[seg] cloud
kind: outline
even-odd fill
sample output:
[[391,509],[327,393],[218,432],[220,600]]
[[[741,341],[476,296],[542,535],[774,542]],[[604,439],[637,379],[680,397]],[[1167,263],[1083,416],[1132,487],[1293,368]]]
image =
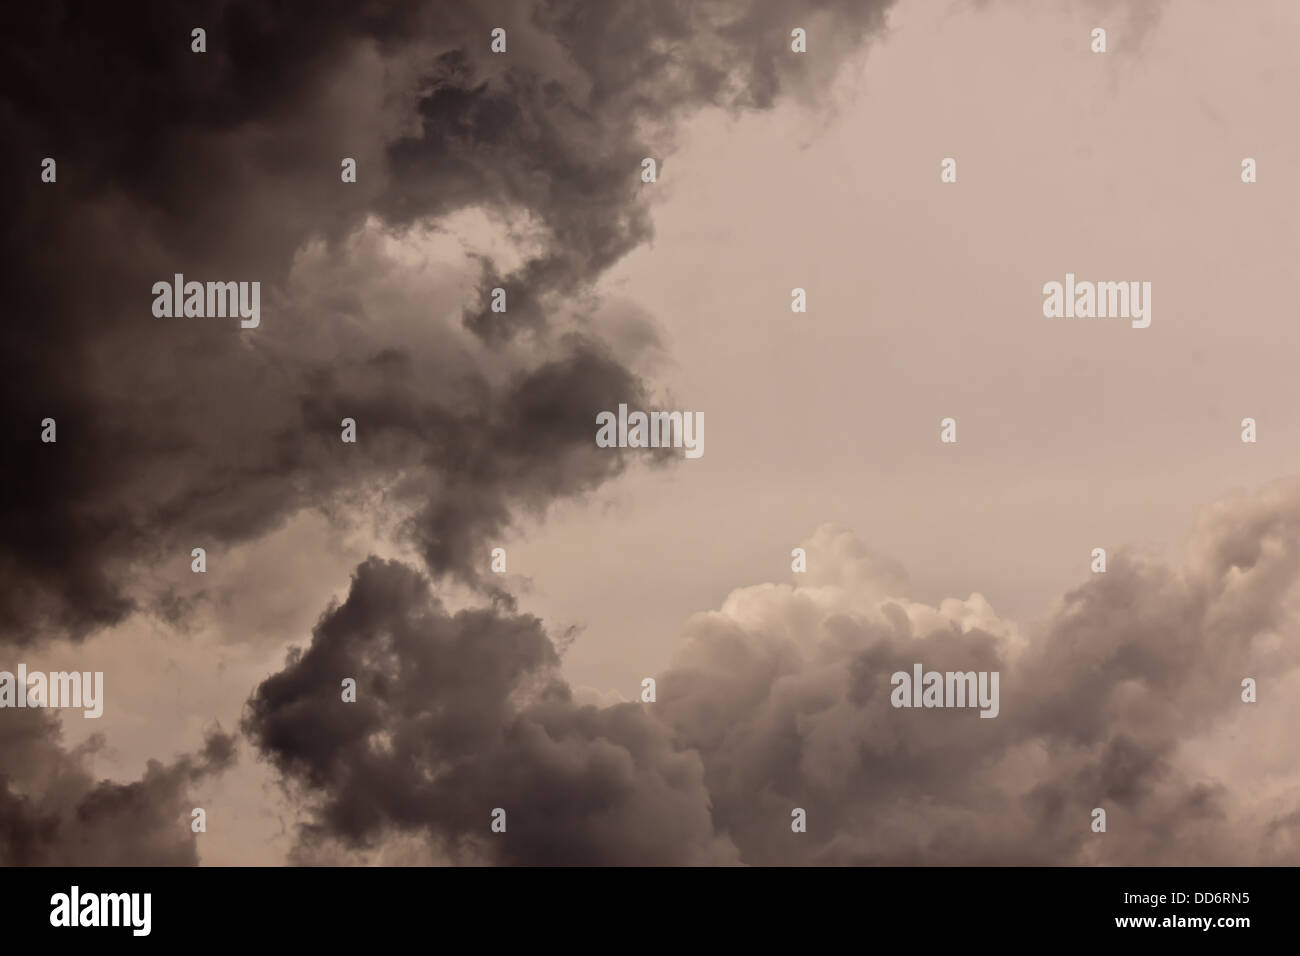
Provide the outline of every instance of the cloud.
[[192,831],[188,787],[229,767],[234,761],[235,737],[214,729],[198,753],[182,756],[167,764],[151,759],[141,779],[125,784],[105,780],[95,781],[86,764],[104,742],[101,736],[92,737],[85,745],[66,752],[60,744],[59,718],[39,709],[8,710],[0,724],[0,750],[4,755],[4,768],[0,775],[0,865],[99,866],[156,866],[195,865],[198,861],[196,838]]
[[[825,563],[862,574],[830,588],[761,586],[734,592],[721,610],[692,620],[689,645],[660,681],[661,714],[674,729],[677,743],[702,757],[717,827],[734,839],[748,863],[1253,863],[1276,861],[1278,849],[1251,818],[1271,819],[1255,795],[1270,775],[1262,770],[1236,779],[1213,779],[1198,768],[1197,745],[1218,728],[1242,720],[1263,741],[1284,733],[1289,714],[1278,709],[1282,679],[1297,665],[1295,586],[1300,565],[1300,485],[1290,483],[1209,509],[1178,563],[1170,564],[1124,552],[1112,555],[1109,570],[1068,594],[1026,640],[1012,624],[998,620],[980,595],[931,608],[876,595],[879,580],[898,580],[891,569],[881,572],[844,545],[844,535],[825,528],[808,543],[810,570]],[[978,719],[972,710],[898,710],[889,705],[890,674],[919,662],[936,671],[999,670],[1002,712],[995,720]],[[795,841],[772,824],[796,805],[809,809],[810,833]],[[1274,688],[1272,707],[1241,702],[1241,679],[1252,675]],[[1090,832],[1090,811],[1108,807],[1109,833]]]
[[[0,636],[19,643],[50,636],[83,637],[163,598],[131,591],[133,568],[264,536],[296,512],[375,488],[412,514],[406,529],[431,571],[478,584],[482,540],[509,525],[517,511],[583,493],[622,470],[622,455],[592,447],[594,413],[623,401],[643,405],[651,387],[604,342],[583,299],[600,273],[652,234],[639,159],[669,152],[675,123],[699,107],[766,108],[783,85],[806,91],[881,22],[883,2],[809,7],[836,20],[818,58],[787,55],[790,11],[776,2],[631,3],[609,8],[582,3],[287,3],[270,10],[245,0],[214,0],[194,7],[148,2],[126,19],[105,8],[44,7],[7,12],[1,56],[7,74],[0,129],[9,144],[0,171],[16,195],[0,243],[13,282],[6,302],[16,318],[0,334],[8,370],[0,382],[0,453],[10,462],[0,484]],[[444,281],[422,324],[396,320],[373,275],[357,274],[358,235],[388,232],[407,245],[427,226],[473,209],[507,224],[509,254],[476,253],[458,267],[471,283]],[[197,279],[263,283],[263,325],[247,332],[229,320],[153,318],[151,286],[178,273]],[[357,278],[328,302],[293,281],[305,249],[331,269]],[[389,263],[384,287],[413,289],[423,272]],[[348,449],[337,438],[342,417],[357,419],[361,444]],[[509,54],[492,55],[488,37],[496,25],[509,29]],[[487,292],[499,283],[509,294],[508,313],[490,312]],[[622,341],[653,339],[653,329],[629,330],[624,315],[616,333]],[[358,159],[358,182],[338,181],[343,156]],[[57,184],[38,181],[45,155],[58,161]],[[58,443],[40,443],[40,422],[57,419]],[[207,53],[191,53],[190,32],[207,30]]]
[[[4,13],[1,171],[14,197],[0,240],[9,274],[0,403],[0,485],[0,636],[12,643],[85,635],[147,606],[182,619],[189,598],[133,591],[136,570],[259,539],[305,509],[394,507],[422,569],[373,559],[358,567],[347,599],[325,612],[307,645],[252,694],[244,727],[310,814],[298,852],[333,859],[371,851],[411,860],[522,863],[1295,863],[1297,782],[1261,755],[1282,752],[1295,716],[1280,690],[1295,674],[1297,486],[1288,483],[1212,508],[1175,562],[1121,553],[1030,629],[1002,619],[979,593],[930,606],[907,597],[907,574],[841,528],[820,528],[807,544],[811,570],[798,584],[749,586],[688,624],[688,645],[660,677],[657,703],[614,703],[568,688],[544,627],[482,578],[486,543],[524,513],[594,489],[620,472],[625,460],[592,444],[593,412],[654,395],[636,355],[657,345],[652,320],[590,300],[594,280],[653,233],[639,159],[655,155],[670,182],[675,125],[698,108],[767,109],[780,94],[817,98],[843,59],[883,27],[887,3],[742,2],[277,4],[216,0],[190,8],[151,2],[127,20],[104,7],[34,6]],[[64,750],[53,717],[27,710],[3,715],[0,857],[6,862],[195,863],[185,817],[187,787],[230,764],[233,739],[215,734],[199,754],[156,762],[134,783],[96,782],[87,768],[94,746]],[[152,318],[149,287],[179,271],[198,279],[259,279],[264,285],[264,327],[248,334],[218,320]],[[888,675],[919,660],[933,670],[999,670],[1001,714],[892,709]],[[492,606],[451,614],[433,595],[444,574],[480,588]],[[360,447],[342,446],[336,432],[344,415],[359,421]],[[1130,18],[1132,47],[1145,39],[1159,8]],[[791,27],[809,28],[810,54],[788,55]],[[509,56],[487,51],[492,27],[509,28]],[[1260,704],[1239,701],[1243,676],[1261,680]],[[359,159],[358,183],[338,183],[341,157]],[[1091,807],[1108,808],[1110,833],[1089,832]],[[44,155],[60,162],[56,186],[37,180]],[[358,703],[338,699],[341,676],[358,678]],[[508,809],[508,834],[490,834],[488,812]],[[809,810],[809,833],[790,833],[792,807]],[[209,53],[190,53],[189,31],[207,28]],[[485,306],[497,284],[511,297],[504,315]],[[44,417],[58,419],[58,444],[38,442]],[[1232,752],[1234,735],[1246,735],[1260,765]],[[427,253],[439,228],[464,247]],[[466,234],[496,230],[484,251]]]
[[[478,863],[616,864],[633,861],[659,864],[720,863],[735,860],[735,847],[713,833],[699,758],[674,749],[664,728],[646,719],[639,705],[580,706],[558,672],[559,657],[536,618],[485,608],[449,614],[431,594],[427,578],[403,564],[372,559],[358,567],[347,599],[323,616],[307,649],[293,652],[282,671],[263,682],[250,701],[244,728],[282,773],[299,785],[315,821],[303,831],[303,853],[334,843],[362,851],[412,831],[425,836],[444,861]],[[507,835],[490,833],[491,814],[497,807],[507,811]],[[343,702],[341,684],[347,676],[356,680],[357,701]]]
[[[147,588],[201,546],[218,563],[224,550],[263,539],[306,510],[387,509],[429,573],[469,583],[508,611],[513,599],[481,577],[488,543],[517,518],[594,489],[624,469],[623,453],[593,447],[594,413],[624,403],[647,406],[654,388],[631,363],[658,347],[652,320],[618,305],[607,336],[590,288],[603,271],[652,234],[646,195],[638,179],[642,155],[667,159],[676,122],[705,105],[736,110],[769,106],[783,83],[804,96],[878,23],[883,4],[843,4],[815,69],[786,55],[786,13],[775,3],[622,4],[617,11],[566,2],[286,3],[211,0],[186,6],[146,1],[124,19],[108,8],[49,5],[4,11],[0,43],[5,81],[0,95],[1,173],[13,196],[0,237],[10,315],[0,334],[0,456],[12,464],[0,476],[0,641],[11,647],[86,636],[145,610],[180,628],[201,595]],[[199,758],[153,767],[139,783],[91,785],[78,768],[84,754],[60,749],[54,722],[22,723],[46,762],[79,781],[69,797],[88,859],[193,861],[192,841],[172,839],[169,819],[131,851],[96,821],[170,814]],[[156,319],[151,313],[153,284],[179,273],[198,281],[260,281],[263,324],[245,332],[229,319]],[[5,790],[15,859],[51,859],[72,825],[62,810],[38,819],[31,797]],[[537,718],[569,738],[608,718],[557,708]],[[688,793],[689,758],[663,753],[665,800]],[[614,728],[639,761],[652,760],[664,741]],[[509,29],[510,55],[493,57],[487,43],[493,26]],[[488,290],[502,284],[510,294],[507,314],[487,310]],[[599,751],[585,774],[622,786]],[[359,445],[339,442],[341,418],[357,420]],[[485,251],[474,243],[482,220],[501,234]],[[442,229],[459,242],[429,254],[428,236]],[[338,181],[342,157],[358,160],[357,183]],[[40,182],[41,160],[57,160],[57,183]],[[57,443],[39,441],[43,419],[57,420]],[[206,29],[207,53],[190,51],[193,28]]]
[[[302,844],[372,849],[388,840],[423,835],[437,859],[519,863],[980,864],[1294,864],[1297,778],[1264,763],[1241,762],[1226,775],[1209,769],[1237,750],[1223,735],[1247,734],[1261,755],[1283,744],[1295,716],[1283,689],[1296,673],[1296,584],[1300,566],[1300,482],[1289,482],[1209,508],[1178,560],[1165,561],[1121,551],[1024,635],[977,594],[929,606],[889,592],[904,580],[899,567],[867,550],[842,528],[823,527],[808,540],[809,585],[759,585],[734,591],[719,610],[692,617],[683,649],[658,680],[658,702],[580,706],[556,671],[557,655],[535,618],[492,610],[445,613],[418,571],[373,559],[359,568],[348,600],[324,616],[309,644],[254,693],[244,728],[293,786],[301,787],[313,815]],[[891,674],[920,662],[927,670],[1000,672],[1000,714],[985,720],[972,709],[897,709],[890,704]],[[510,812],[508,834],[489,834],[489,811],[499,805]],[[339,701],[341,676],[358,678],[358,703]],[[1244,676],[1260,681],[1260,703],[1241,702]],[[1090,831],[1094,807],[1107,809],[1108,832]],[[808,813],[808,833],[791,833],[791,810]]]

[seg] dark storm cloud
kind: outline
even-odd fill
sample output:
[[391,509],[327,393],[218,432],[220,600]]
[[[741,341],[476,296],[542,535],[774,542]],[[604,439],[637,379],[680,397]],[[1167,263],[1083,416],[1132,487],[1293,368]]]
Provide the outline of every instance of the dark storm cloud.
[[[774,3],[625,4],[491,3],[213,2],[204,3],[44,4],[5,8],[0,17],[0,167],[8,203],[0,243],[8,318],[0,332],[0,640],[20,645],[48,635],[80,638],[139,609],[129,584],[137,567],[187,561],[191,546],[219,549],[272,531],[294,512],[385,491],[411,515],[404,528],[432,569],[477,584],[486,540],[524,511],[593,488],[624,467],[621,455],[593,448],[594,413],[622,402],[645,406],[650,388],[592,332],[557,331],[552,316],[651,231],[638,176],[642,155],[666,159],[674,120],[699,105],[768,106],[784,68],[797,82],[805,66],[783,57],[790,25]],[[458,314],[494,360],[431,363],[462,348],[456,329],[435,320],[401,336],[355,293],[307,306],[288,284],[305,244],[321,239],[339,272],[350,271],[348,237],[374,218],[395,233],[469,207],[530,228],[540,239],[517,268],[481,258],[480,298],[430,303],[434,315]],[[18,862],[194,862],[193,842],[169,821],[186,782],[220,760],[154,765],[139,783],[94,785],[55,741],[55,723],[7,714],[0,726],[25,732],[66,784],[53,801],[11,784],[22,754],[5,749],[5,856]],[[631,717],[575,710],[556,685],[519,731],[557,735],[556,793],[576,774],[622,808],[609,823],[617,831],[637,798],[625,790],[628,774],[675,807],[697,835],[706,821],[694,782],[699,767]],[[151,285],[179,272],[191,279],[261,281],[263,326],[245,333],[226,320],[153,318]],[[844,4],[841,36],[857,36],[878,21],[878,4]],[[166,590],[152,608],[177,624],[188,599]],[[509,315],[486,311],[486,292],[498,283],[509,288]],[[357,419],[362,444],[345,448],[337,432],[343,416]],[[510,56],[488,54],[490,29],[510,30]],[[337,177],[342,156],[358,158],[359,182],[343,187]],[[623,850],[596,842],[575,843],[575,859]],[[38,181],[43,157],[58,161],[57,185]],[[57,419],[58,443],[38,441],[43,418]],[[190,52],[192,28],[207,30],[207,53]],[[620,753],[590,742],[594,734],[622,740]],[[664,859],[685,859],[677,840],[667,840]],[[485,587],[498,609],[513,606],[501,592]],[[631,836],[631,856],[657,852]],[[692,860],[717,849],[702,835]],[[653,337],[621,324],[622,340]],[[571,740],[583,767],[565,764]],[[536,670],[521,662],[502,679]]]
[[[192,5],[45,4],[5,10],[0,130],[7,145],[0,166],[12,202],[0,243],[6,266],[0,437],[7,466],[0,481],[0,631],[13,641],[30,641],[38,628],[79,637],[136,609],[125,585],[132,563],[177,560],[199,541],[211,548],[266,533],[292,512],[399,473],[418,517],[411,530],[433,569],[474,580],[481,536],[508,524],[514,509],[591,488],[621,468],[621,455],[592,449],[594,413],[622,401],[644,403],[645,386],[592,336],[556,339],[548,316],[651,232],[638,173],[643,154],[665,160],[673,119],[700,105],[767,106],[785,67],[797,79],[803,67],[788,56],[788,15],[773,4],[211,3]],[[370,215],[398,229],[470,206],[535,222],[544,243],[515,270],[484,261],[480,299],[449,305],[489,347],[529,334],[533,339],[503,388],[461,367],[456,403],[411,356],[449,345],[451,330],[433,323],[414,340],[391,341],[381,324],[341,303],[339,316],[307,312],[283,288],[297,251],[317,237],[334,249]],[[264,326],[246,333],[221,320],[153,318],[151,284],[179,272],[197,280],[261,280]],[[361,334],[333,352],[314,346],[322,325],[355,319]],[[842,10],[845,34],[859,34],[878,19],[877,4],[849,4]],[[358,418],[364,452],[348,455],[336,438],[342,416]],[[486,291],[499,282],[511,293],[508,315],[486,311]],[[344,188],[337,179],[341,156],[359,158],[359,182]],[[509,29],[510,55],[495,58],[488,50],[490,30]],[[38,181],[44,156],[58,160],[58,184]],[[40,444],[40,421],[57,420],[58,444]],[[208,53],[190,52],[190,30],[206,28]]]
[[[302,783],[316,818],[303,834],[306,844],[329,838],[360,849],[404,829],[421,833],[455,860],[467,862],[590,864],[730,862],[735,855],[727,840],[713,835],[698,757],[674,749],[664,728],[646,719],[638,704],[604,708],[577,706],[558,672],[558,655],[535,617],[478,609],[449,614],[432,595],[426,578],[402,564],[372,559],[358,567],[348,598],[321,619],[306,650],[292,653],[285,669],[263,683],[251,700],[244,728],[285,775]],[[508,838],[494,839],[488,831],[493,809],[505,809]],[[356,680],[356,702],[342,701],[341,682],[347,676]]]
[[[874,557],[845,532],[824,527],[807,545],[812,572],[805,588],[762,586],[735,591],[721,610],[692,619],[687,646],[658,681],[657,703],[578,708],[555,671],[555,653],[534,619],[478,610],[449,616],[430,595],[425,579],[409,569],[372,560],[359,569],[347,601],[324,617],[307,648],[257,690],[244,727],[290,781],[305,785],[313,815],[303,845],[333,839],[355,849],[414,832],[451,859],[533,863],[711,861],[762,864],[1055,864],[1295,863],[1296,845],[1277,839],[1294,825],[1294,803],[1259,803],[1267,768],[1223,780],[1203,776],[1183,751],[1236,720],[1261,743],[1290,736],[1285,713],[1241,702],[1241,677],[1253,675],[1274,691],[1300,661],[1294,639],[1300,571],[1300,485],[1292,483],[1211,509],[1176,565],[1113,554],[1109,570],[1066,596],[1026,643],[977,596],[931,608],[891,596],[904,579],[896,565]],[[1000,715],[985,720],[974,710],[892,708],[890,674],[918,663],[936,671],[1000,671]],[[500,805],[510,812],[508,834],[489,834],[489,812]],[[340,702],[341,677],[358,678],[358,703]],[[808,833],[789,830],[794,807],[808,811]],[[1108,833],[1090,831],[1095,806],[1108,811]]]
[[198,862],[195,836],[191,829],[189,787],[227,768],[234,760],[234,738],[218,731],[209,735],[201,752],[164,763],[151,759],[142,778],[129,784],[95,780],[86,767],[86,761],[103,742],[99,737],[68,752],[59,745],[58,717],[41,710],[8,710],[0,722],[0,752],[5,756],[0,774],[0,865],[104,866],[194,865]]

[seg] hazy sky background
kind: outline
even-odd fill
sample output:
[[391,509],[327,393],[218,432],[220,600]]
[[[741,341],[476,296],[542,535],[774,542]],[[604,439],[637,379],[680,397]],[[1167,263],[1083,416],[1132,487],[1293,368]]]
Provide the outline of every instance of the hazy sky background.
[[[790,550],[821,521],[837,521],[907,568],[918,600],[982,593],[1003,615],[1026,621],[1088,576],[1092,547],[1163,549],[1184,539],[1200,509],[1221,495],[1294,472],[1300,413],[1292,384],[1299,345],[1291,296],[1300,142],[1286,119],[1300,71],[1286,51],[1300,22],[1287,4],[1249,4],[1250,16],[1229,24],[1214,4],[1165,4],[1156,23],[1135,37],[1122,7],[1104,16],[1077,5],[902,3],[889,13],[890,33],[843,71],[831,110],[813,114],[795,103],[735,122],[710,111],[693,121],[657,186],[656,237],[613,270],[604,287],[648,310],[663,327],[679,406],[706,411],[706,455],[662,473],[637,473],[601,490],[594,507],[558,504],[547,523],[511,543],[511,569],[535,579],[529,606],[588,623],[565,661],[575,680],[631,693],[675,645],[683,616],[718,605],[730,588],[758,581],[790,581]],[[1140,331],[1122,321],[1044,319],[1041,287],[1069,271],[1081,279],[1150,280],[1153,284],[1153,324]],[[1092,55],[1086,41],[1094,24],[1107,27],[1111,54]],[[950,415],[958,421],[958,445],[939,444],[939,421]],[[958,161],[958,183],[939,183],[939,162],[949,155]],[[809,313],[790,313],[790,289],[807,288]],[[1242,157],[1258,159],[1260,182],[1240,183]],[[1259,422],[1259,444],[1240,443],[1240,420]]]
[[[913,601],[931,605],[977,592],[1026,635],[1064,594],[1088,582],[1091,548],[1177,549],[1212,501],[1297,472],[1293,449],[1300,446],[1294,271],[1300,140],[1294,121],[1300,9],[1288,2],[1113,5],[900,1],[888,12],[888,30],[847,61],[829,91],[784,97],[768,112],[699,111],[661,151],[651,210],[655,235],[602,276],[592,321],[623,347],[664,406],[705,412],[705,456],[654,469],[639,465],[586,496],[558,502],[482,548],[507,547],[512,592],[556,636],[575,626],[562,671],[581,692],[635,699],[643,677],[662,673],[682,646],[690,616],[721,607],[735,588],[791,580],[790,550],[830,521],[907,569]],[[368,554],[413,558],[387,534],[396,518],[383,507],[358,508],[345,534],[311,512],[210,562],[207,585],[217,598],[182,629],[139,614],[87,641],[26,651],[30,668],[106,670],[110,705],[99,722],[63,716],[67,746],[102,732],[108,746],[90,759],[98,776],[136,779],[151,758],[195,750],[211,722],[234,731],[253,687],[283,666],[286,648],[304,643],[330,600],[346,597],[351,573]],[[354,290],[404,321],[457,312],[475,285],[473,253],[527,246],[499,223],[468,212],[443,221],[444,232],[396,243],[376,227],[357,233],[350,266],[371,279]],[[208,807],[210,835],[200,838],[200,860],[214,864],[281,862],[292,847],[295,812],[244,740],[236,766],[192,787],[193,805]],[[1080,279],[1151,281],[1152,326],[1134,330],[1126,320],[1043,318],[1041,287],[1073,271]],[[327,285],[335,262],[305,245],[292,273],[305,291]],[[173,567],[140,566],[138,587],[188,578],[188,557]],[[1227,729],[1203,759],[1206,766],[1233,773]],[[424,862],[426,850],[396,841],[386,860]],[[1091,27],[1107,28],[1110,54],[1089,52]],[[452,607],[475,603],[464,587],[438,588]],[[638,319],[658,328],[660,348],[640,344]],[[958,444],[940,444],[939,421],[957,419]],[[1240,160],[1257,158],[1259,183],[1241,184]],[[1240,420],[1258,420],[1259,444],[1240,442]],[[790,290],[807,289],[808,314],[790,313]],[[940,184],[939,162],[957,159],[958,183]],[[1295,749],[1278,743],[1267,759],[1285,768]],[[825,36],[810,30],[808,57],[817,57]]]

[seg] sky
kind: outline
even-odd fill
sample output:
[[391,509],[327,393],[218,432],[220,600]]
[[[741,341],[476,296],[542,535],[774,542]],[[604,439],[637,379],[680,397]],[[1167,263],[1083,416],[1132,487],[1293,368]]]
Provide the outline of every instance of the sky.
[[[3,528],[0,532],[0,669],[104,671],[105,716],[0,709],[0,859],[7,863],[782,864],[1294,864],[1300,851],[1294,584],[1300,572],[1289,279],[1300,143],[1289,122],[1300,17],[1291,5],[943,3],[736,3],[289,4],[273,15],[245,2],[145,6],[137,23],[43,10],[5,31],[5,176],[22,186],[5,237],[12,321],[5,326]],[[595,446],[595,414],[619,405],[702,411],[708,424],[702,458]],[[1000,672],[1000,714],[892,707],[889,676],[919,660],[936,669]],[[178,272],[197,279],[262,281],[262,324],[152,315],[150,285]],[[1065,277],[1152,283],[1152,321],[1045,318],[1042,287]],[[207,22],[207,52],[191,52],[190,28]],[[58,443],[38,442],[44,416],[58,420]],[[357,421],[357,444],[338,440],[343,416]],[[357,158],[357,182],[339,181],[343,156]],[[789,50],[793,27],[808,29],[807,53]],[[510,296],[504,315],[486,305],[497,285]],[[39,180],[42,157],[57,158],[57,182]],[[1259,182],[1242,183],[1242,158],[1256,158]],[[508,30],[506,53],[489,50],[495,26]],[[356,703],[340,700],[341,678],[357,680]]]

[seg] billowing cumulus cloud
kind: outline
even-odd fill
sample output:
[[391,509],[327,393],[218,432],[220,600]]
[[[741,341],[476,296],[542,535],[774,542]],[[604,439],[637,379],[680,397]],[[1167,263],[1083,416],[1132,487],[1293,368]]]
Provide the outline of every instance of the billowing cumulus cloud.
[[[895,571],[846,544],[844,532],[824,527],[809,543],[809,586],[764,586],[735,592],[721,610],[692,620],[690,645],[660,682],[663,718],[674,728],[676,743],[702,755],[717,829],[734,839],[748,863],[1230,863],[1295,861],[1298,845],[1274,840],[1279,821],[1300,797],[1296,784],[1274,808],[1260,797],[1275,769],[1265,764],[1236,778],[1216,779],[1195,758],[1218,727],[1237,724],[1265,749],[1284,736],[1291,716],[1280,699],[1300,652],[1290,634],[1296,623],[1295,587],[1300,569],[1300,486],[1288,484],[1210,509],[1177,564],[1120,553],[1025,635],[996,616],[979,594],[931,607],[878,595],[879,581],[897,582]],[[974,710],[893,708],[889,675],[920,662],[928,671],[1000,671],[1000,716],[982,720]],[[809,809],[810,833],[794,837],[772,824],[796,805]],[[1253,675],[1271,688],[1272,705],[1242,703],[1241,679]],[[1108,834],[1090,832],[1091,810],[1107,809]],[[839,567],[866,573],[824,587],[815,576],[835,578]]]
[[[251,702],[246,729],[291,782],[302,785],[314,815],[303,843],[336,840],[359,849],[398,835],[422,834],[441,858],[525,862],[829,864],[1295,863],[1298,780],[1263,761],[1216,776],[1207,759],[1227,730],[1246,735],[1265,753],[1286,739],[1292,717],[1283,690],[1300,660],[1293,637],[1300,558],[1300,484],[1288,483],[1210,508],[1178,561],[1166,562],[1122,552],[1027,632],[998,616],[979,593],[929,606],[901,595],[902,569],[871,553],[844,529],[824,526],[808,541],[808,583],[746,587],[688,623],[688,643],[658,682],[658,702],[580,707],[555,671],[555,655],[536,619],[480,610],[447,615],[416,571],[373,560],[359,569],[348,600],[321,619],[308,648],[259,688]],[[926,670],[1000,672],[999,714],[986,720],[974,709],[910,709],[891,706],[891,677],[919,662]],[[1241,701],[1241,679],[1256,676],[1264,690],[1259,703]],[[489,812],[508,806],[509,832],[489,834]],[[358,678],[358,703],[340,702],[339,677]],[[791,810],[807,810],[808,832],[791,832]],[[1108,832],[1091,832],[1093,808],[1107,810]]]
[[[292,654],[285,669],[262,684],[250,703],[245,727],[284,774],[299,782],[316,818],[303,834],[305,845],[334,840],[362,849],[402,831],[420,832],[452,862],[589,864],[731,862],[736,848],[713,833],[700,758],[674,748],[664,727],[646,719],[640,705],[580,706],[558,672],[559,657],[536,618],[486,608],[449,614],[432,595],[427,578],[400,563],[371,560],[358,567],[347,600],[324,615],[306,649]],[[495,837],[488,828],[496,808],[506,811],[506,833]],[[356,681],[356,701],[347,702],[340,687],[348,676]]]

